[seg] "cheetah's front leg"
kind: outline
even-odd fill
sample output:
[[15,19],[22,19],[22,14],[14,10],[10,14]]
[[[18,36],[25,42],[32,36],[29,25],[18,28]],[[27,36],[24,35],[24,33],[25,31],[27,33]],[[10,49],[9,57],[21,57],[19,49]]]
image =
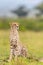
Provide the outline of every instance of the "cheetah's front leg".
[[8,61],[11,61],[13,57],[14,51],[14,50],[11,46],[10,52],[10,56]]

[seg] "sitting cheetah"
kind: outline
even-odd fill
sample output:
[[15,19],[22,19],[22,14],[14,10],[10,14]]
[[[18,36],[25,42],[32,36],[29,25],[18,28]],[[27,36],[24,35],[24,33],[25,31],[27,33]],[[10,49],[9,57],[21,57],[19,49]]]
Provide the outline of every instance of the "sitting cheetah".
[[11,25],[10,23],[11,28],[10,33],[10,55],[9,60],[12,60],[13,57],[16,56],[14,57],[20,56],[27,57],[28,56],[26,48],[21,44],[19,37],[18,30],[19,26],[18,23],[14,23],[14,21]]

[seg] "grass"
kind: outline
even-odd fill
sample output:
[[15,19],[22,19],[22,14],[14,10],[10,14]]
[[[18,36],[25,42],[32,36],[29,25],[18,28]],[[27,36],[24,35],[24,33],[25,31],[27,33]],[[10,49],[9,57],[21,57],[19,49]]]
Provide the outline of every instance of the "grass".
[[[28,50],[28,54],[29,53],[38,58],[43,57],[43,31],[41,32],[27,31],[23,32],[18,32],[20,33],[19,36],[20,34],[20,39],[22,42],[22,44],[26,46]],[[1,59],[3,60],[7,58],[8,57],[9,57],[10,52],[9,54],[10,50],[10,46],[9,37],[9,30],[0,30],[0,61]],[[11,61],[13,62],[8,62],[10,63],[1,61],[0,62],[0,65],[43,65],[43,63],[39,62],[37,62],[34,60],[29,60],[25,58],[19,57],[18,60],[15,61],[15,59]]]

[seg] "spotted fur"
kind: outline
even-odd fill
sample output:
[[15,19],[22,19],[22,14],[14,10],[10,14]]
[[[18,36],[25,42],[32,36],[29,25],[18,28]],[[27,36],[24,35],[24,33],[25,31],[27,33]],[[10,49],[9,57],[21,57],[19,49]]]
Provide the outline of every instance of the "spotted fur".
[[9,26],[11,26],[10,35],[10,55],[9,60],[13,60],[11,59],[15,56],[16,57],[17,56],[21,56],[26,57],[27,56],[27,52],[26,48],[22,45],[19,38],[18,29],[19,25],[17,23],[13,23]]

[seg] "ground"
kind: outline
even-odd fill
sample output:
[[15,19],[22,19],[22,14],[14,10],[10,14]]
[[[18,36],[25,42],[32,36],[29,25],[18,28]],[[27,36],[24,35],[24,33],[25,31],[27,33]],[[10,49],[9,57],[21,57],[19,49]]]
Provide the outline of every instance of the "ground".
[[[22,44],[26,46],[28,50],[28,54],[29,53],[34,56],[38,58],[43,57],[43,31],[41,32],[27,31],[23,32],[19,32],[21,43],[22,41]],[[10,52],[10,48],[9,35],[9,30],[0,30],[0,65],[43,65],[43,62],[38,62],[34,60],[29,60],[25,58],[19,57],[17,61],[13,60],[11,61],[13,62],[8,62],[10,63],[1,61],[5,59],[8,57],[9,57]]]

